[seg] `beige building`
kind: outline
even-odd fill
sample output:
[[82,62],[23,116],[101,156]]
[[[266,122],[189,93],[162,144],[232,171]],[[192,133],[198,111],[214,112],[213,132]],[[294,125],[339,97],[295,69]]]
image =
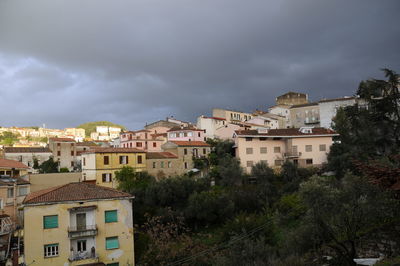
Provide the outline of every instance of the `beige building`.
[[52,156],[52,152],[49,148],[41,147],[5,147],[4,150],[5,158],[11,160],[13,160],[21,162],[29,167],[28,172],[30,173],[34,173],[38,171],[32,167],[34,167],[34,161],[37,160],[38,164],[39,165],[45,161],[46,161]]
[[248,120],[252,119],[253,115],[252,114],[239,111],[232,110],[226,109],[214,108],[212,111],[212,116],[215,117],[219,118],[223,118],[228,122],[244,122]]
[[57,186],[68,184],[68,183],[79,182],[81,181],[82,175],[80,172],[70,172],[68,173],[54,173],[36,174],[32,174],[28,175],[28,179],[30,183],[30,190],[31,192],[35,192],[41,190],[51,188]]
[[184,174],[186,172],[182,172],[182,167],[180,167],[181,161],[178,156],[172,153],[168,152],[146,152],[146,171],[150,174],[155,177],[159,180],[163,178],[171,177]]
[[303,93],[293,92],[288,92],[276,98],[276,104],[279,105],[295,105],[304,104],[308,103],[308,95]]
[[294,105],[290,107],[290,127],[298,128],[306,126],[312,126],[319,127],[320,125],[320,114],[319,107],[318,103],[307,103],[309,104]]
[[77,164],[76,151],[76,144],[75,140],[68,138],[50,138],[49,141],[49,149],[52,151],[54,160],[59,162],[59,168],[68,168],[69,171],[73,171],[75,168]]
[[249,130],[237,131],[235,137],[236,157],[239,158],[242,166],[247,172],[251,171],[252,166],[259,162],[263,162],[272,167],[278,167],[282,165],[284,161],[288,160],[302,167],[311,166],[320,166],[327,161],[327,155],[332,144],[332,137],[337,136],[335,132],[329,129],[321,128],[304,127],[304,128],[275,129],[265,130]]
[[193,170],[194,166],[193,161],[193,157],[200,158],[207,157],[210,152],[210,145],[205,142],[201,141],[169,141],[162,146],[164,151],[174,154],[178,157],[180,162],[177,166],[176,171],[180,173],[186,173]]
[[66,128],[65,131],[65,135],[74,139],[75,141],[80,142],[84,141],[85,137],[86,137],[85,133],[85,129],[81,128]]
[[112,189],[85,183],[72,183],[28,194],[23,203],[24,227],[25,265],[53,266],[58,265],[66,266],[85,265],[107,265],[111,266],[134,265],[134,236],[132,206],[133,197],[129,194]]

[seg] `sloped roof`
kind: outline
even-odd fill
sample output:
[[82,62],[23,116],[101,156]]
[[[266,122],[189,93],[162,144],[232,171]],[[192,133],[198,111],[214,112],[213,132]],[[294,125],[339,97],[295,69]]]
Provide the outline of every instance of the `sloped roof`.
[[348,101],[358,99],[355,97],[343,97],[341,98],[325,99],[319,101],[319,103],[329,102],[338,101]]
[[9,168],[24,169],[28,169],[29,167],[21,162],[13,160],[3,159],[0,158],[0,168],[4,168],[8,169]]
[[47,153],[51,153],[51,151],[49,148],[41,147],[5,147],[4,150],[5,153]]
[[310,133],[305,133],[301,132],[299,128],[276,129],[270,129],[266,132],[261,133],[256,130],[243,130],[235,131],[235,133],[239,136],[267,136],[265,137],[272,136],[270,137],[279,136],[285,137],[298,136],[307,136],[322,135],[326,135],[330,136],[337,135],[337,133],[333,130],[320,127],[318,128],[312,128],[312,132]]
[[146,157],[148,159],[175,159],[179,157],[174,154],[169,152],[147,152]]
[[314,106],[318,106],[318,102],[312,102],[314,103],[309,103],[294,105],[291,106],[290,109],[305,107]]
[[167,131],[167,132],[178,131],[186,130],[199,131],[205,131],[202,129],[197,129],[196,127],[192,126],[184,127],[176,126],[174,127]]
[[69,201],[76,201],[95,200],[106,199],[129,198],[133,198],[130,194],[123,192],[110,188],[99,186],[93,184],[81,182],[75,182],[38,191],[28,194],[22,203],[27,205],[31,204],[50,203]]
[[211,146],[205,142],[201,141],[170,141],[170,142],[175,144],[179,146],[191,146],[189,147],[196,146],[202,146],[206,147]]
[[104,147],[94,147],[96,148],[92,148],[88,151],[82,152],[85,153],[144,153],[145,151],[139,149],[133,148],[122,148]]
[[1,178],[0,179],[0,186],[13,186],[13,185],[15,181],[17,185],[23,185],[30,184],[30,182],[20,177],[14,178],[7,178],[3,177]]

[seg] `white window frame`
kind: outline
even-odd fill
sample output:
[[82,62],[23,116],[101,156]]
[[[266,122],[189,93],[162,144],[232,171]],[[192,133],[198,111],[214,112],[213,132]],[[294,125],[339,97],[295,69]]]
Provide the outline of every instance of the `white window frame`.
[[[44,257],[54,257],[59,256],[59,244],[47,244],[49,245],[45,245],[44,250]],[[51,245],[53,246],[48,246]]]

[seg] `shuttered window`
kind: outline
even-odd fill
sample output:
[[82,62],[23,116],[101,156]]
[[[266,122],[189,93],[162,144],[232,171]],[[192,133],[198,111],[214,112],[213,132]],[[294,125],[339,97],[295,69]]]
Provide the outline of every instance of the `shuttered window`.
[[51,216],[44,216],[43,219],[43,223],[44,229],[58,228],[58,215],[53,215]]
[[115,249],[119,248],[119,246],[118,237],[109,237],[107,238],[106,239],[106,249]]
[[108,266],[119,266],[119,265],[118,261],[117,263],[112,263],[105,265]]
[[118,221],[117,214],[117,210],[113,210],[109,211],[105,211],[105,222],[107,223],[116,222]]

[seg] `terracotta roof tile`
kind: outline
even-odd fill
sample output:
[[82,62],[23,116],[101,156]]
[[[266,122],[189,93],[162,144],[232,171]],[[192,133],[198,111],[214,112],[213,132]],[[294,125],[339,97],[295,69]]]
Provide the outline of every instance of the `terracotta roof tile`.
[[35,204],[56,202],[71,201],[80,201],[102,199],[127,198],[133,197],[127,193],[119,191],[115,189],[99,186],[88,183],[80,182],[76,182],[42,190],[28,194],[23,202],[25,204]]
[[146,157],[148,159],[173,159],[178,158],[175,154],[168,152],[147,152]]
[[201,141],[169,141],[179,146],[204,146],[206,147],[211,146],[205,142]]
[[6,168],[6,169],[10,168],[24,169],[28,169],[29,167],[22,163],[18,161],[5,159],[0,159],[0,168]]

